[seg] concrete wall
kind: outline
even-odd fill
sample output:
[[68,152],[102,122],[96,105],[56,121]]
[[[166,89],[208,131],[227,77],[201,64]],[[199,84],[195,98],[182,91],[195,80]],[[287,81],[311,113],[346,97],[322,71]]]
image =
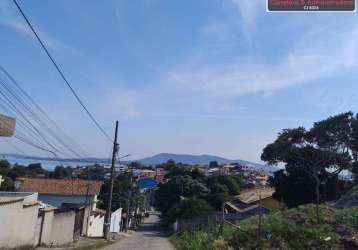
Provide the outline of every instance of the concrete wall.
[[97,215],[91,215],[89,219],[89,224],[87,236],[90,237],[102,237],[103,235],[104,220],[105,216]]
[[51,235],[49,239],[49,244],[55,245],[55,246],[59,245],[63,245],[68,243],[73,242],[74,225],[75,219],[75,212],[73,211],[68,211],[64,212],[60,212],[54,213],[54,214],[52,222]]
[[119,210],[114,211],[111,215],[111,221],[110,228],[110,232],[117,233],[121,232],[120,231],[121,220],[122,214],[122,208],[117,209]]
[[[52,229],[54,217],[54,210],[52,209],[45,209],[38,218],[36,234],[36,244],[43,245],[51,245],[51,241]],[[40,239],[40,236],[41,232],[42,234]],[[41,229],[41,225],[42,227],[42,232]]]
[[20,200],[21,201],[5,204],[0,205],[0,248],[12,248],[26,246],[35,246],[35,234],[36,224],[38,216],[38,205],[25,205],[25,202]]

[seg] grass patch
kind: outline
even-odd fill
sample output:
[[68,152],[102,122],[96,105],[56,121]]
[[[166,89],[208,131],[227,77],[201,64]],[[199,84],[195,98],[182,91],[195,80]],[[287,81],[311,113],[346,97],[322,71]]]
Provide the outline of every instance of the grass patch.
[[212,249],[209,237],[209,235],[203,232],[199,231],[196,231],[192,232],[185,232],[176,234],[170,238],[171,241],[177,250],[207,250]]
[[266,216],[262,220],[262,228],[260,237],[258,237],[258,218],[253,218],[239,222],[242,228],[251,234],[247,234],[239,231],[228,241],[233,248],[240,247],[246,249],[269,249],[273,248],[280,249],[342,249],[348,239],[350,243],[357,244],[351,241],[356,239],[358,226],[358,208],[337,210],[328,206],[322,205],[319,207],[321,224],[317,224],[317,222],[314,205],[307,205],[284,211],[278,211]]
[[216,250],[239,249],[339,249],[343,249],[348,246],[351,247],[346,249],[358,249],[358,208],[342,209],[337,210],[328,206],[320,205],[320,217],[321,223],[317,225],[317,222],[314,205],[306,205],[283,211],[276,211],[262,218],[262,224],[260,237],[258,234],[258,218],[256,217],[241,221],[238,223],[244,231],[238,230],[229,225],[225,225],[221,234],[216,239],[211,235],[201,232],[186,232],[178,234],[172,237],[172,241],[178,250]]

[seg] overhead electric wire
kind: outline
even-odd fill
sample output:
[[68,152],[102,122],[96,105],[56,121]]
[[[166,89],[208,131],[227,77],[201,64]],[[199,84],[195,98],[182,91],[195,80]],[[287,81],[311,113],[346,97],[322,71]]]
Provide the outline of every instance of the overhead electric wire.
[[54,150],[52,151],[57,151],[57,152],[62,154],[63,155],[67,155],[65,154],[59,150],[51,143],[49,141],[39,130],[24,114],[20,111],[12,101],[8,98],[4,92],[0,89],[0,93],[8,102],[21,117],[34,129],[47,145],[51,147]]
[[[27,139],[22,136],[15,134],[14,137],[22,142],[27,144],[31,146],[41,150],[44,151],[49,152],[55,156],[55,159],[59,159],[56,153],[51,150],[48,149],[42,146],[38,145],[35,143],[34,143]],[[8,128],[10,127],[5,123],[2,124],[2,125]]]
[[[38,142],[42,141],[40,140],[42,139],[37,137],[39,137],[37,133],[30,127],[25,123],[27,122],[22,121],[20,117],[17,117],[16,116],[14,112],[12,111],[7,107],[4,104],[0,103],[0,108],[6,113],[11,116],[16,117],[16,124],[16,125],[21,127],[27,131],[32,133],[26,133],[29,135]],[[4,100],[1,97],[0,95],[0,100]],[[18,127],[16,130],[17,131],[19,131]]]
[[16,145],[11,142],[6,138],[5,137],[5,142],[16,150],[20,153],[24,155],[26,155],[26,153],[22,150],[16,146]]
[[44,148],[41,146],[37,145],[32,142],[27,140],[28,139],[23,138],[20,136],[15,135],[14,137],[19,140],[31,146],[44,151],[52,153],[56,159],[59,159],[57,155],[54,151]]
[[16,101],[22,105],[23,107],[28,113],[32,118],[34,120],[41,126],[52,136],[58,141],[59,141],[61,145],[71,152],[77,157],[81,158],[81,156],[64,142],[59,136],[57,136],[55,132],[51,130],[39,116],[27,105],[25,103],[10,87],[6,85],[6,83],[0,80],[0,85],[1,85],[14,97]]
[[67,79],[62,71],[51,55],[46,47],[37,33],[29,20],[19,5],[16,0],[13,0],[13,1],[21,15],[22,15],[29,27],[37,39],[43,49],[53,64],[60,75],[61,77],[69,88],[72,93],[78,102],[82,107],[93,122],[96,126],[102,133],[110,142],[114,142],[111,138],[105,131],[90,112],[78,95]]
[[54,125],[57,130],[62,133],[63,136],[67,138],[81,153],[83,155],[87,156],[87,155],[83,149],[67,134],[63,131],[59,125],[49,116],[39,104],[35,102],[35,101],[20,85],[8,71],[6,71],[0,64],[0,70],[4,72],[5,74],[20,91],[32,104],[34,106],[38,109],[43,116]]

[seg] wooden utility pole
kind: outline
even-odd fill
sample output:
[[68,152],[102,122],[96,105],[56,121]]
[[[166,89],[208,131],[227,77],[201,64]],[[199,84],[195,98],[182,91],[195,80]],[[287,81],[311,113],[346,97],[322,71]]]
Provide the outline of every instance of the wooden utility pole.
[[129,228],[129,226],[131,210],[130,205],[131,207],[132,191],[132,167],[130,167],[129,172],[130,184],[128,196],[127,209],[126,226],[125,230],[126,234]]
[[112,160],[110,176],[110,185],[107,200],[107,204],[105,217],[104,230],[104,238],[108,240],[110,235],[110,229],[111,215],[112,197],[113,191],[114,175],[116,156],[118,152],[118,145],[117,141],[118,129],[118,121],[116,121],[115,134],[114,142],[113,143],[113,147]]

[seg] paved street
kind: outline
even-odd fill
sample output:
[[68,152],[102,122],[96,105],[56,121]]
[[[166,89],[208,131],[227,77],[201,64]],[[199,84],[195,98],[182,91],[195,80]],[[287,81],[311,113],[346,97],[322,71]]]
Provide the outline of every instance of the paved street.
[[148,218],[146,218],[145,222],[131,235],[121,240],[115,244],[110,246],[106,247],[105,250],[172,250],[174,249],[168,239],[162,231],[159,225],[159,219],[158,215],[153,214]]

